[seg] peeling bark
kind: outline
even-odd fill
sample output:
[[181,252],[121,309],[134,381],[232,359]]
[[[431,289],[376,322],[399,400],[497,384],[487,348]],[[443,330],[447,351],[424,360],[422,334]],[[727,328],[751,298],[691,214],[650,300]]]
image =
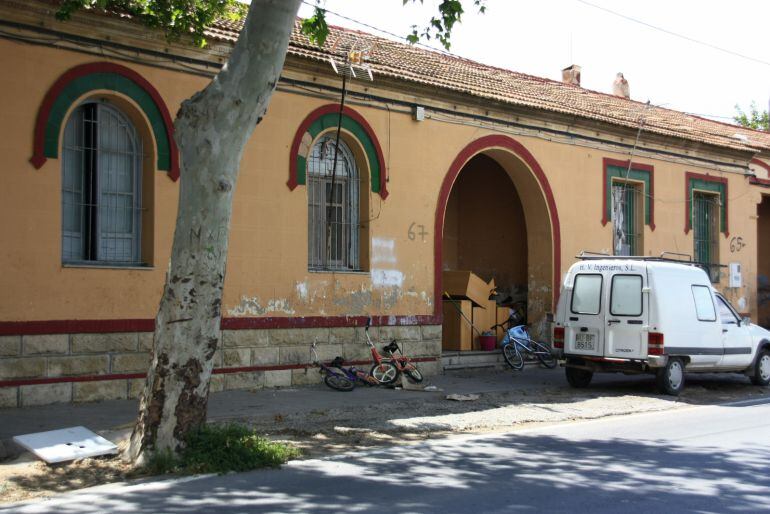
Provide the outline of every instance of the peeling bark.
[[175,122],[175,139],[180,151],[181,161],[180,197],[170,265],[156,321],[152,361],[140,403],[140,412],[126,456],[139,465],[153,452],[169,449],[175,452],[181,447],[187,432],[205,422],[213,358],[221,339],[221,310],[233,196],[243,150],[253,130],[265,114],[269,100],[278,82],[300,0],[252,0],[244,27],[226,65],[207,87],[182,104]]

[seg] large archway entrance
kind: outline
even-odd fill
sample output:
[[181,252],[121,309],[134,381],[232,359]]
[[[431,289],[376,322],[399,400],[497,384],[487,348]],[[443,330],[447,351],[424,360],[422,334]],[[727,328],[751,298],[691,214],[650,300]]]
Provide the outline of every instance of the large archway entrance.
[[[542,169],[532,155],[518,142],[506,136],[488,136],[472,142],[458,155],[444,180],[437,209],[436,234],[437,298],[442,298],[441,273],[446,270],[460,270],[471,271],[485,281],[495,280],[501,298],[526,301],[527,319],[535,336],[545,337],[548,329],[547,314],[553,311],[559,293],[560,263],[560,237],[558,216],[550,187]],[[476,327],[481,330],[489,327]]]
[[757,260],[758,264],[757,283],[758,325],[759,324],[766,328],[770,327],[770,196],[763,195],[761,203],[757,207],[758,220],[757,221]]

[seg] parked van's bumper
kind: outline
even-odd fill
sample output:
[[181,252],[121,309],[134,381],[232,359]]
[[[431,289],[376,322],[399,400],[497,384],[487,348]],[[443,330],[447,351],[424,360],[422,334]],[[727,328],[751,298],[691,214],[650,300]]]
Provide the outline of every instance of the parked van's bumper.
[[559,357],[560,365],[564,367],[572,367],[596,372],[646,373],[664,367],[669,357],[665,355],[651,355],[642,360],[635,359],[631,360],[597,357],[578,355],[566,355],[562,353]]
[[667,355],[651,355],[647,357],[647,363],[649,367],[654,368],[660,368],[664,367],[667,363],[668,357]]

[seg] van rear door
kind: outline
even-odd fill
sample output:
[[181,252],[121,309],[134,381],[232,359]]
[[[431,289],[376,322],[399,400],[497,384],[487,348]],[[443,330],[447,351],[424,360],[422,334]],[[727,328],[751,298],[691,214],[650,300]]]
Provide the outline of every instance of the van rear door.
[[604,305],[604,275],[600,272],[578,271],[574,277],[570,298],[565,310],[565,354],[574,355],[599,356],[603,355],[604,327],[605,322]]
[[649,315],[648,296],[644,291],[649,291],[647,281],[647,274],[645,269],[639,266],[627,265],[622,273],[615,273],[610,275],[607,290],[607,298],[605,340],[605,357],[632,359],[647,358],[647,339],[649,327]]

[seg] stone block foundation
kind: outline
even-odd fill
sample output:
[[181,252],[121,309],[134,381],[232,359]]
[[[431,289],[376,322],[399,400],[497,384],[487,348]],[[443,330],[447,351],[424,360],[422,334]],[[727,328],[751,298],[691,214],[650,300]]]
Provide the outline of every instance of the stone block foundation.
[[[115,399],[138,398],[143,388],[145,374],[149,365],[152,345],[152,332],[123,332],[117,333],[14,335],[0,337],[0,408],[24,407],[57,403],[97,401]],[[372,363],[363,327],[333,327],[329,328],[298,328],[223,330],[220,349],[214,357],[215,369],[211,384],[211,392],[236,389],[256,389],[319,384],[323,377],[312,364],[310,346],[315,340],[321,361],[329,361],[338,355],[361,368],[368,369]],[[441,325],[412,325],[372,327],[369,334],[380,348],[395,338],[407,356],[414,358],[425,376],[441,373]]]

